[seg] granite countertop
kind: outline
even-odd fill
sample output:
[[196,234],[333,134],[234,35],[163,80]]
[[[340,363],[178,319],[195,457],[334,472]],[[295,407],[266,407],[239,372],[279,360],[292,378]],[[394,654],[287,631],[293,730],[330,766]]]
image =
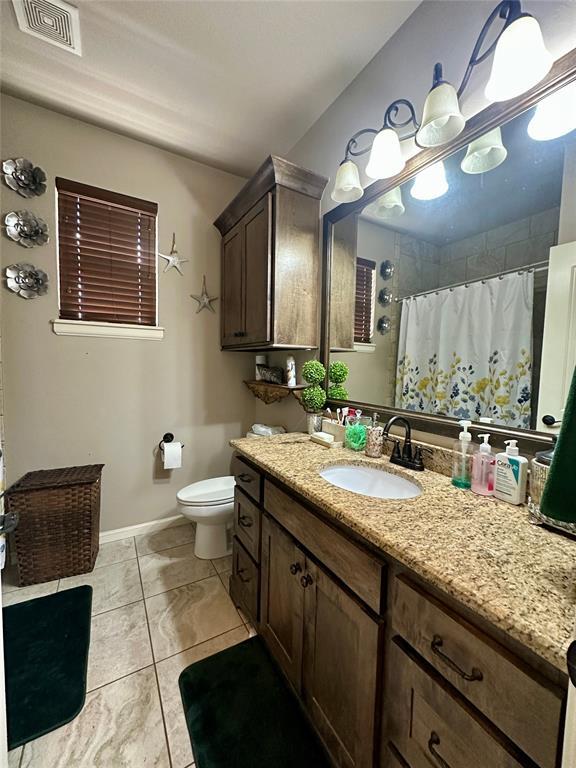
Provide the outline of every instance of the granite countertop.
[[[377,547],[508,634],[559,669],[566,673],[566,651],[576,624],[576,541],[529,523],[526,509],[454,488],[447,477],[432,471],[415,472],[390,465],[387,459],[372,459],[343,448],[328,449],[311,442],[307,435],[293,433],[269,438],[232,440],[231,445],[255,464]],[[339,463],[357,463],[379,467],[415,481],[424,491],[415,499],[401,500],[375,499],[337,488],[318,476],[320,468]]]

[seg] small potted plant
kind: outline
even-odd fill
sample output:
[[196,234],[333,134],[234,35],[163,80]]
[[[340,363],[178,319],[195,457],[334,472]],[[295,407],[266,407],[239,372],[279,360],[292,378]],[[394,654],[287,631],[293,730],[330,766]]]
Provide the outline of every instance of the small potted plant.
[[347,378],[349,373],[349,368],[343,361],[334,361],[329,364],[328,375],[330,385],[328,389],[328,398],[332,400],[345,400],[349,399],[348,391],[343,385]]
[[310,360],[303,365],[302,372],[302,376],[309,386],[302,391],[301,400],[303,406],[308,415],[308,432],[311,434],[321,429],[321,419],[319,415],[326,401],[326,393],[321,385],[326,376],[326,369],[318,360]]

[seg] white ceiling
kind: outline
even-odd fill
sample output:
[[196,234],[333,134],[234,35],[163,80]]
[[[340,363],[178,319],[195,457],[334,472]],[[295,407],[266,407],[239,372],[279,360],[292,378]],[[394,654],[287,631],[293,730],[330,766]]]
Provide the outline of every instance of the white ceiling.
[[81,58],[19,31],[11,2],[0,0],[1,50],[1,80],[3,90],[60,111],[182,153],[205,163],[249,176],[269,153],[286,154],[417,7],[420,0],[371,1],[325,0],[274,1],[114,0],[73,0],[79,8],[83,54]]

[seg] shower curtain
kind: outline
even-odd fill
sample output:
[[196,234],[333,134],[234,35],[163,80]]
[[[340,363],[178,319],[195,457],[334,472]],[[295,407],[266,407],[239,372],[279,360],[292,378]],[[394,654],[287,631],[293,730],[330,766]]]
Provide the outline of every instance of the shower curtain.
[[399,339],[395,403],[398,408],[477,421],[481,417],[490,417],[496,423],[522,428],[530,428],[533,293],[534,277],[532,272],[523,272],[490,279],[403,300]]

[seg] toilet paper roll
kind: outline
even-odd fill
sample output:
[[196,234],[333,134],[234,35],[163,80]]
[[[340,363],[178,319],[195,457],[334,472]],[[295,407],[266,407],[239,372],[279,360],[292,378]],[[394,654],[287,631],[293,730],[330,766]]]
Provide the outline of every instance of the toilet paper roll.
[[164,443],[163,462],[164,469],[171,469],[180,468],[182,465],[182,443],[174,441],[168,443]]

